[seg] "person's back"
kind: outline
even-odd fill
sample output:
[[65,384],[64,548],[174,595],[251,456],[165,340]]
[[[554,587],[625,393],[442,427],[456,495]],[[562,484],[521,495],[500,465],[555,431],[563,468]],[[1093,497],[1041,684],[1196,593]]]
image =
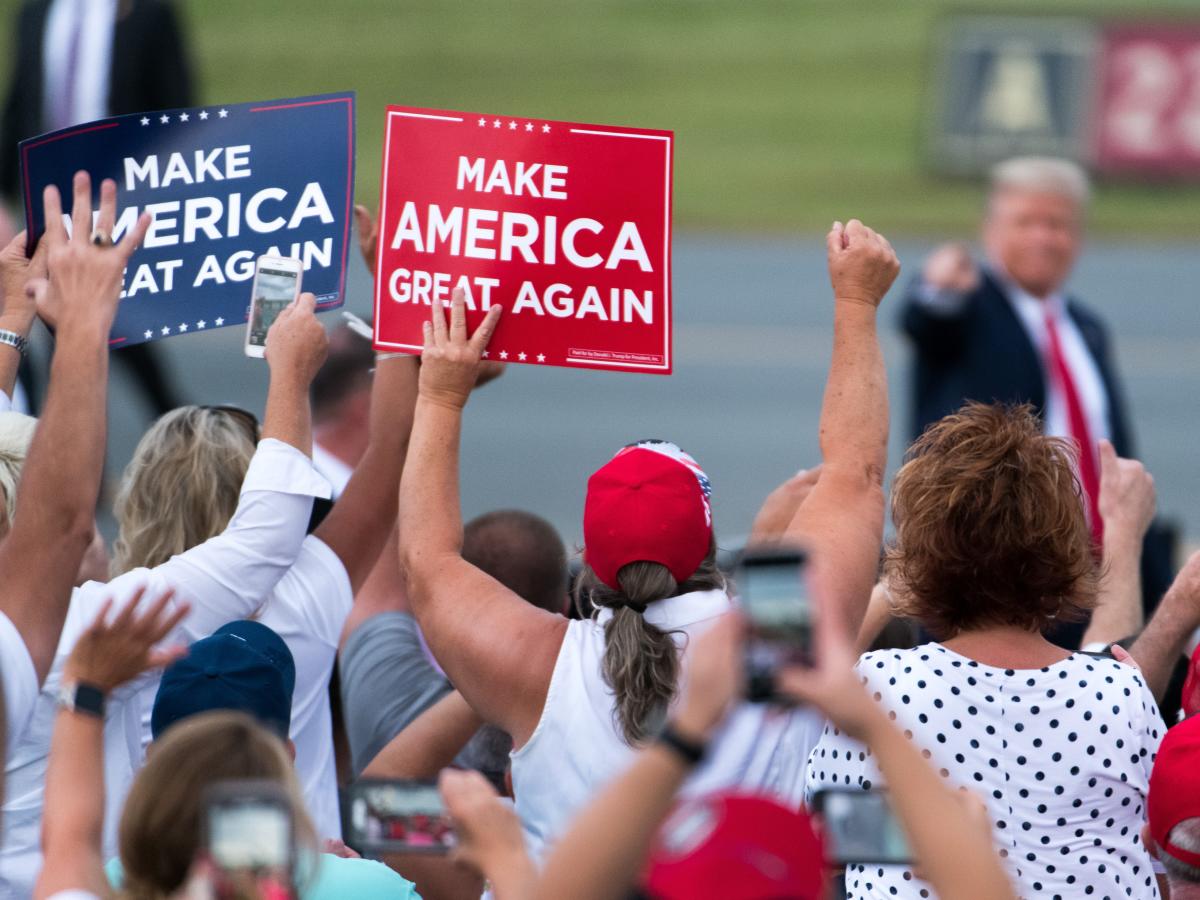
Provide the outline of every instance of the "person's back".
[[[539,857],[597,791],[627,766],[638,749],[623,738],[617,723],[615,696],[604,680],[605,625],[613,613],[604,609],[597,618],[570,622],[560,650],[540,722],[529,741],[512,755],[512,775],[516,805],[532,855]],[[734,711],[711,744],[712,754],[699,766],[683,791],[689,797],[732,787],[769,794],[796,805],[800,799],[805,762],[820,733],[821,721],[815,714],[797,711],[788,713],[747,704]],[[682,594],[651,603],[643,614],[649,623],[670,633],[681,653],[685,679],[688,636],[701,632],[718,617],[735,607],[725,590],[718,588]]]
[[[1150,859],[1139,839],[1151,769],[1163,727],[1155,702],[1136,669],[1110,660],[1075,653],[1064,660],[1038,669],[1006,669],[985,665],[934,643],[903,651],[865,653],[856,667],[868,691],[880,698],[928,760],[951,784],[974,792],[988,804],[996,841],[1014,883],[1028,896],[1157,896]],[[827,727],[808,764],[807,795],[823,788],[886,790],[873,758],[859,743]],[[848,897],[917,897],[929,886],[915,877],[910,866],[850,866],[847,871]]]

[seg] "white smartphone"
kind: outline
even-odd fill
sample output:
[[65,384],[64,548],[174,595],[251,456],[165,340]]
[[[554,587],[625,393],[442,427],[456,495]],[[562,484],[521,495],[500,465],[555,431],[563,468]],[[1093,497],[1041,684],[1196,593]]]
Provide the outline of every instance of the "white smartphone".
[[263,256],[257,259],[245,340],[244,351],[248,357],[264,358],[267,333],[281,311],[297,298],[301,290],[303,264],[299,259]]

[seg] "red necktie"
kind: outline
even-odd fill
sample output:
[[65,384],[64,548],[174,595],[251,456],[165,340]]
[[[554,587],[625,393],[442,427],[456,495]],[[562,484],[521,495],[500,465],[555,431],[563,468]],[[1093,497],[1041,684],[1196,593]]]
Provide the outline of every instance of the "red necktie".
[[1059,337],[1054,312],[1048,308],[1045,317],[1047,336],[1048,366],[1059,387],[1066,409],[1070,436],[1078,445],[1079,474],[1085,494],[1093,538],[1098,547],[1102,541],[1103,525],[1098,508],[1099,488],[1099,476],[1097,452],[1077,389],[1064,355]]

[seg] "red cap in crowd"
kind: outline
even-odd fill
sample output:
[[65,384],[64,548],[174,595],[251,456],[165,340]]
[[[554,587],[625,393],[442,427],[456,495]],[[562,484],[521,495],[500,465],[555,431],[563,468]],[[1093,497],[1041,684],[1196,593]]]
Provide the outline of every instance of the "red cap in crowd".
[[713,795],[684,803],[667,820],[659,834],[643,883],[643,891],[655,900],[693,900],[698,897],[719,897],[725,900],[819,900],[824,896],[823,847],[808,817],[761,796],[730,793]]
[[1200,853],[1175,847],[1168,839],[1171,829],[1185,820],[1200,817],[1200,717],[1190,718],[1168,730],[1162,741],[1151,773],[1147,803],[1147,817],[1151,835],[1162,851],[1190,866],[1200,867]]
[[1200,713],[1200,645],[1198,645],[1191,657],[1187,676],[1182,690],[1181,705],[1184,715],[1189,717]]
[[695,461],[672,442],[646,441],[625,447],[589,478],[584,514],[585,559],[602,583],[620,591],[617,574],[624,565],[641,560],[664,564],[679,584],[692,577],[711,549],[712,521],[709,499],[711,488],[707,477]]

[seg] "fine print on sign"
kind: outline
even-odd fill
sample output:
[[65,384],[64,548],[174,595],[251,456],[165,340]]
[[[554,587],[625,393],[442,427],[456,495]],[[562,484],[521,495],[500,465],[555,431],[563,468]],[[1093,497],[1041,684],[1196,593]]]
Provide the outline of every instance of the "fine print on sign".
[[422,326],[433,302],[447,303],[455,287],[466,291],[469,327],[475,327],[492,304],[505,308],[487,354],[496,361],[666,374],[672,370],[671,274],[670,270],[673,134],[669,132],[391,106],[387,112],[380,209],[380,238],[375,291],[375,346],[418,354],[422,346]]
[[[246,323],[255,261],[261,255],[292,257],[304,262],[304,288],[316,294],[319,309],[330,309],[342,303],[354,183],[354,93],[349,93],[119,116],[31,138],[19,145],[27,229],[36,241],[44,232],[42,192],[49,183],[58,186],[66,208],[71,202],[74,171],[86,168],[97,194],[102,178],[112,178],[117,182],[119,215],[113,237],[117,241],[144,211],[155,216],[144,242],[131,258],[109,345],[121,347],[169,336]],[[64,218],[70,230],[69,208]]]

